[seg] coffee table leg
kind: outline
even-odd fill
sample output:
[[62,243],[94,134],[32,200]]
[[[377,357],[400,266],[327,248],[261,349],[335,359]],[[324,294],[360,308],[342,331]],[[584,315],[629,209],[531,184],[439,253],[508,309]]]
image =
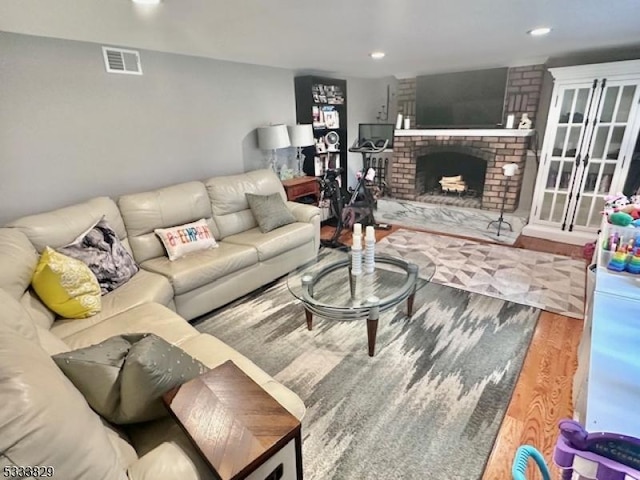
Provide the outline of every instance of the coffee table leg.
[[413,309],[415,296],[415,289],[414,289],[407,299],[407,313],[408,317],[411,317],[413,313]]
[[369,315],[367,321],[368,345],[368,353],[371,358],[375,355],[375,346],[377,331],[379,315],[379,307],[374,307],[369,311]]
[[312,324],[313,316],[312,312],[305,308],[306,321],[308,330],[312,330]]

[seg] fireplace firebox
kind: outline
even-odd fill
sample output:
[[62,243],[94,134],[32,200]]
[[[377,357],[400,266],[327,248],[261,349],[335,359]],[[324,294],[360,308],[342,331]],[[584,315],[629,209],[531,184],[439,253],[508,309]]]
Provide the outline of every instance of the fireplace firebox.
[[[527,144],[532,131],[504,130],[415,130],[395,130],[393,159],[391,171],[391,193],[394,198],[418,201],[430,192],[437,191],[442,176],[462,176],[469,190],[464,194],[468,197],[477,193],[477,206],[484,209],[500,211],[502,196],[505,195],[505,211],[512,212],[517,207],[526,157]],[[509,163],[517,163],[520,168],[518,173],[510,179],[508,187],[505,183],[502,167]]]

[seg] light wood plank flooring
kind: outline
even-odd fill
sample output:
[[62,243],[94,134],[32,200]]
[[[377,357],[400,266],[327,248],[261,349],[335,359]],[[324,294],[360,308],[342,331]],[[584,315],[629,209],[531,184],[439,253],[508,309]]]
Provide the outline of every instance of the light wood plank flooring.
[[[571,388],[573,376],[577,366],[577,349],[583,325],[582,321],[549,312],[542,311],[520,375],[492,452],[488,460],[482,480],[510,480],[512,460],[518,447],[523,444],[530,444],[539,449],[545,457],[552,470],[552,478],[559,478],[559,473],[552,463],[552,454],[557,435],[557,421],[572,416]],[[576,258],[581,257],[581,247],[570,246],[544,240],[520,236],[514,247],[567,255]],[[330,239],[335,231],[333,227],[322,226],[321,239]],[[391,230],[376,230],[377,242],[400,227],[392,226]],[[542,478],[531,464],[528,471],[528,480],[538,480]],[[343,231],[338,240],[347,245],[351,244],[351,232]]]

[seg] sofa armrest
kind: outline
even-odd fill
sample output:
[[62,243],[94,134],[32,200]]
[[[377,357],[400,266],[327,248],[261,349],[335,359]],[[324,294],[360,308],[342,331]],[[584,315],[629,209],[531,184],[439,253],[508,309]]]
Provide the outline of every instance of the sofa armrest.
[[318,207],[311,205],[288,201],[285,203],[298,222],[311,223],[315,229],[314,244],[316,251],[320,248],[320,233],[321,211]]
[[306,204],[289,201],[287,201],[286,204],[289,209],[295,217],[298,222],[310,223],[314,223],[315,219],[314,217],[318,217],[318,221],[321,213],[319,208],[315,206]]

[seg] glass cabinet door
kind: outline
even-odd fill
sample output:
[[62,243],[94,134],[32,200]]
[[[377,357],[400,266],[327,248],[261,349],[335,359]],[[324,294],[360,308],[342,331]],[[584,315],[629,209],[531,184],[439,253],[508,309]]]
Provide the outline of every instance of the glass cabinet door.
[[[588,230],[597,229],[601,223],[605,196],[611,192],[622,160],[622,153],[626,143],[635,140],[636,132],[631,132],[631,125],[635,117],[634,113],[638,102],[638,85],[620,82],[607,82],[598,101],[598,109],[590,139],[588,154],[583,160],[579,175],[576,200],[570,216],[569,229]],[[629,134],[634,135],[633,139],[627,138]]]
[[593,83],[585,83],[568,88],[561,88],[556,105],[557,110],[554,116],[556,122],[553,126],[552,141],[547,144],[546,151],[542,153],[546,161],[545,166],[546,178],[543,191],[537,202],[537,208],[534,215],[541,223],[561,224],[566,222],[567,211],[571,200],[571,190],[576,180],[577,162],[580,151],[587,135],[587,120],[592,103],[593,91]]

